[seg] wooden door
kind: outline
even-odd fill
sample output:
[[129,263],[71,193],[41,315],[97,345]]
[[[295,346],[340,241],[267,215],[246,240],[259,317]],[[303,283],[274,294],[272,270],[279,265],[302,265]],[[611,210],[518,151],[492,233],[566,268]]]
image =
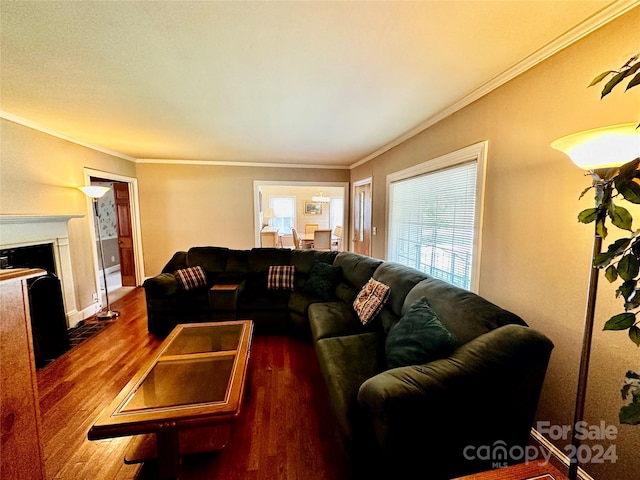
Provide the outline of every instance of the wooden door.
[[136,286],[135,259],[134,254],[129,195],[129,187],[127,183],[121,182],[115,182],[113,185],[114,190],[115,206],[117,222],[118,244],[120,260],[120,266],[123,286]]
[[353,246],[353,252],[365,255],[371,255],[371,182],[369,182],[354,186],[353,205],[353,209],[354,215],[352,224],[353,228],[352,240]]

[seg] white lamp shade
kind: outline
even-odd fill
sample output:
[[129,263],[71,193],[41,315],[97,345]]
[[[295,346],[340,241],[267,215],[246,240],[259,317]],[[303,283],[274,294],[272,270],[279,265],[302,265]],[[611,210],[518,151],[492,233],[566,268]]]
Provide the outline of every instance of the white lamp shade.
[[274,209],[269,207],[270,208],[266,208],[263,214],[263,218],[267,220],[273,218],[275,218],[275,214]]
[[640,131],[635,123],[628,123],[589,130],[565,136],[554,141],[550,146],[568,155],[577,166],[586,170],[615,167],[619,166],[640,157]]
[[89,185],[87,186],[82,186],[76,187],[80,190],[86,195],[91,198],[94,199],[100,198],[106,194],[110,189],[110,187],[101,186],[93,185]]

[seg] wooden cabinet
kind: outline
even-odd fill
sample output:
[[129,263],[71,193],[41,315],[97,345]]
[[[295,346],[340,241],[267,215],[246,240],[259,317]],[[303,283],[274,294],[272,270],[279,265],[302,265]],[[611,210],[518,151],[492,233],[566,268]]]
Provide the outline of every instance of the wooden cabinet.
[[36,480],[45,478],[44,458],[40,435],[40,417],[29,307],[27,280],[47,272],[37,269],[0,270],[0,411],[1,442],[0,447],[0,476],[3,480],[24,479]]

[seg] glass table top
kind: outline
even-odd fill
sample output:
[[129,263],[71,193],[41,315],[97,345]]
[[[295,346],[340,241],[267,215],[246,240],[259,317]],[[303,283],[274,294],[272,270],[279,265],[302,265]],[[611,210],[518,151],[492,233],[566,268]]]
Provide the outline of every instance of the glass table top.
[[225,402],[229,393],[229,387],[234,371],[237,353],[244,329],[242,324],[230,325],[184,325],[163,349],[150,369],[140,380],[117,410],[116,414],[126,414],[180,406]]

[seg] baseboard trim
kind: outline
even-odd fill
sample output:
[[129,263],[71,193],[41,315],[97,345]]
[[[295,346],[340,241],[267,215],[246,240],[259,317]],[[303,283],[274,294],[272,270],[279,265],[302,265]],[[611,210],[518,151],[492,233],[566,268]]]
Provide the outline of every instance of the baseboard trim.
[[[554,458],[557,463],[563,466],[568,471],[570,461],[567,455],[548,440],[534,428],[532,428],[530,433],[532,438]],[[578,478],[582,480],[595,480],[580,467],[578,469]]]

